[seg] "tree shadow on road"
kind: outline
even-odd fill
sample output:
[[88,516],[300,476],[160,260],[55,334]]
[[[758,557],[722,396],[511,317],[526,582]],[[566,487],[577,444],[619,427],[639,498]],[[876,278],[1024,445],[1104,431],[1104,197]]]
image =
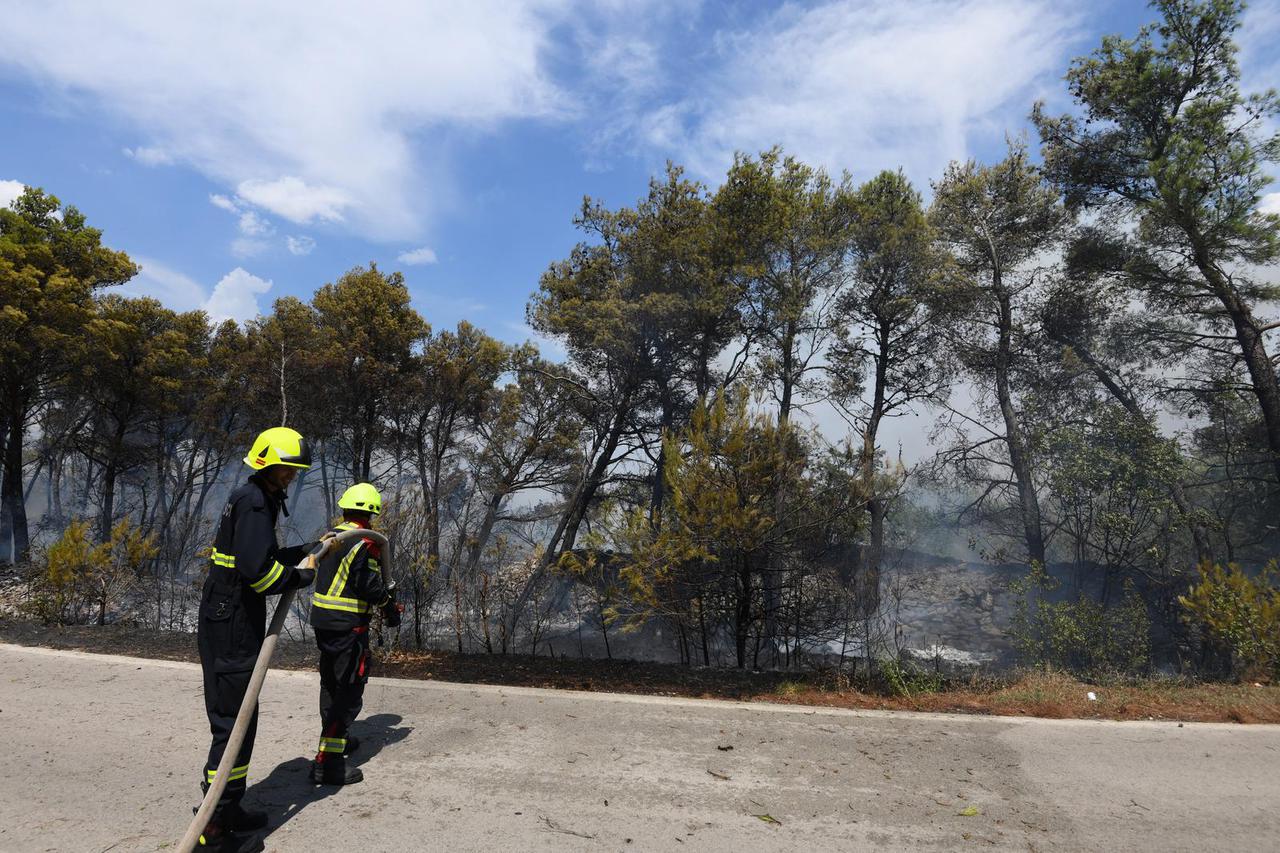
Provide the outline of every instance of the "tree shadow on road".
[[[310,778],[312,757],[297,757],[279,765],[266,777],[251,787],[247,793],[270,815],[270,823],[267,829],[256,834],[256,840],[263,840],[311,804],[323,800],[340,792],[343,786],[316,785]],[[354,722],[349,733],[361,740],[360,750],[346,759],[348,766],[360,767],[379,753],[383,748],[406,739],[413,730],[413,726],[399,726],[403,719],[400,715],[382,713]]]

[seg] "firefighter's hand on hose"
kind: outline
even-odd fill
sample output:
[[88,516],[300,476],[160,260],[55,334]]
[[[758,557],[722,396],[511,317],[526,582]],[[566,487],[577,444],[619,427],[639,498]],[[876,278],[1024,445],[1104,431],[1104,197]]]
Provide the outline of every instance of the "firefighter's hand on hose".
[[308,587],[314,583],[315,577],[315,573],[314,569],[308,568],[295,568],[289,580],[286,584],[286,589],[298,589]]
[[308,550],[315,553],[317,560],[327,554],[335,544],[331,540],[335,539],[336,533],[333,531],[329,531],[320,537],[320,539]]
[[382,606],[382,611],[385,626],[389,628],[395,628],[400,626],[404,606],[396,601],[394,596]]

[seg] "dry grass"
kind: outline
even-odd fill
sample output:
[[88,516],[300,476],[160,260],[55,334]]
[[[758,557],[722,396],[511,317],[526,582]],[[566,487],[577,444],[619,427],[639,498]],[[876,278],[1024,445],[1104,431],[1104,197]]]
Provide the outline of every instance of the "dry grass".
[[[910,696],[890,696],[854,689],[843,690],[818,688],[776,696],[773,701],[855,708],[951,712],[1054,718],[1085,718],[1123,720],[1149,719],[1205,722],[1280,723],[1280,688],[1274,685],[1199,683],[1160,679],[1143,680],[1127,684],[1093,685],[1060,673],[1029,673],[984,683],[958,685]],[[1087,697],[1093,691],[1096,701]]]
[[[433,650],[396,652],[382,657],[374,674],[393,677],[479,683],[751,701],[765,701],[857,709],[902,710],[1058,718],[1135,719],[1251,723],[1280,723],[1280,685],[1200,683],[1155,679],[1126,684],[1093,685],[1059,673],[1037,673],[943,685],[938,689],[913,691],[910,695],[894,695],[882,686],[818,673],[750,672],[625,661],[468,654]],[[194,635],[166,633],[125,626],[54,628],[23,620],[0,618],[0,641],[59,648],[177,660],[197,661]],[[315,667],[315,648],[309,642],[281,643],[274,665],[294,670]]]

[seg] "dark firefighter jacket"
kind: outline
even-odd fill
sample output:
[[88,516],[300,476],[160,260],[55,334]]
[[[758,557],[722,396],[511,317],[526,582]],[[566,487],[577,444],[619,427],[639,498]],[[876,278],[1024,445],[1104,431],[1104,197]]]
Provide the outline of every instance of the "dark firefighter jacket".
[[282,492],[273,494],[259,475],[255,474],[229,497],[220,519],[210,558],[211,564],[202,594],[200,617],[210,641],[215,671],[233,672],[252,669],[266,632],[266,596],[278,594],[297,583],[295,566],[304,559],[309,549],[306,545],[289,548],[278,548],[275,533],[276,519],[287,496]]
[[[320,560],[313,589],[310,622],[313,627],[320,630],[345,631],[369,623],[373,612],[387,604],[390,598],[381,572],[379,547],[370,540],[352,536]],[[334,528],[335,533],[361,526],[347,521]]]

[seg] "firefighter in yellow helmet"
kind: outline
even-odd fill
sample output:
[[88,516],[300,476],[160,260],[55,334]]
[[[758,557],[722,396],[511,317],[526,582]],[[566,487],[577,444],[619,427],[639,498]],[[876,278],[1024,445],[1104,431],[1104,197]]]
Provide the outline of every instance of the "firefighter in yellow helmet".
[[[354,536],[340,544],[319,561],[310,619],[320,652],[320,697],[321,733],[318,752],[312,766],[312,780],[318,784],[345,785],[363,780],[361,769],[347,766],[345,758],[358,748],[359,740],[348,735],[348,730],[362,709],[364,688],[369,676],[369,626],[374,610],[382,610],[388,627],[399,625],[401,607],[396,603],[394,584],[385,574],[379,547],[371,540]],[[333,533],[359,528],[370,529],[373,516],[380,514],[383,499],[371,483],[358,483],[347,490],[338,502],[344,518]]]
[[[198,621],[198,643],[203,673],[205,702],[212,738],[202,781],[202,790],[212,782],[248,686],[252,670],[266,633],[266,597],[312,584],[315,570],[295,567],[306,560],[310,545],[280,549],[274,535],[278,515],[286,510],[287,490],[299,471],[309,468],[312,455],[305,439],[293,429],[277,426],[258,435],[244,461],[255,472],[231,494],[221,514],[210,557],[211,563],[202,593]],[[199,842],[203,849],[235,850],[234,832],[261,829],[268,823],[266,813],[245,810],[242,805],[257,725],[256,709],[224,792]]]

